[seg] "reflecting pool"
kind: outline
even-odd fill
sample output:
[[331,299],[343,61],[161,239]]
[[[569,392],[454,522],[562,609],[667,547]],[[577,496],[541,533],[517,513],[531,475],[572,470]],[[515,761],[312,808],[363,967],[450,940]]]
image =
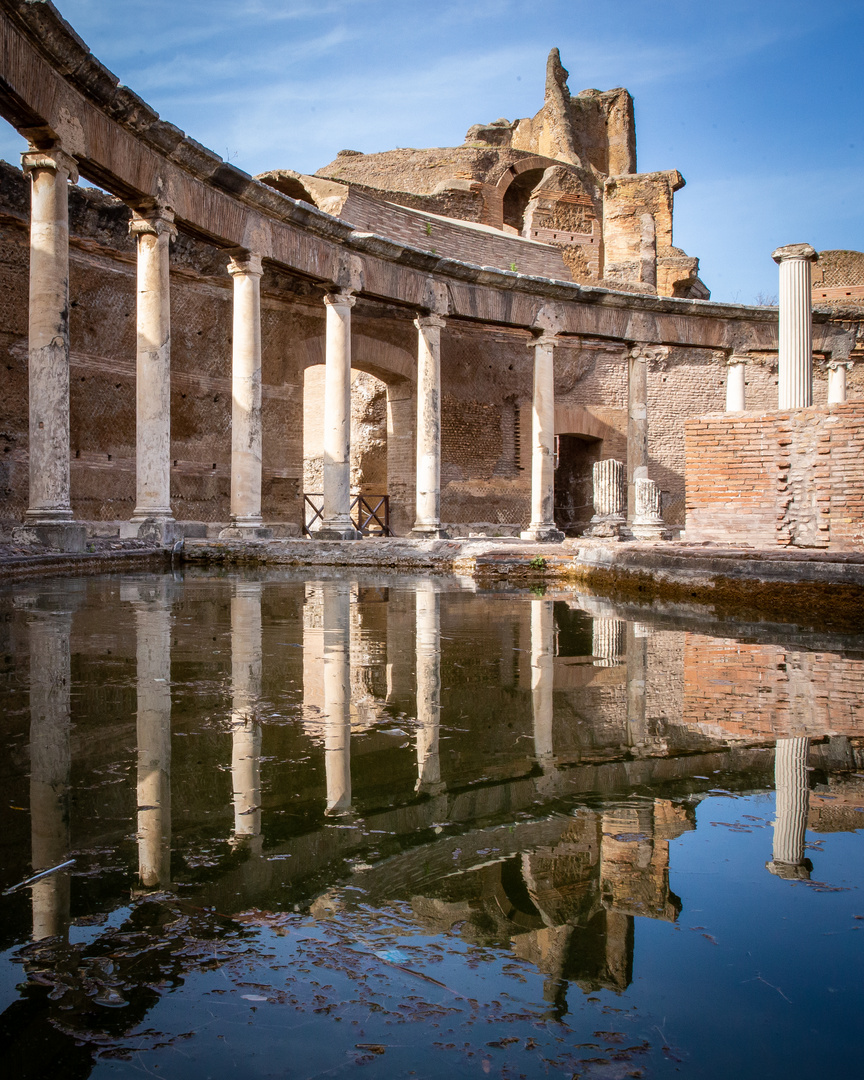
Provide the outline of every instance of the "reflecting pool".
[[732,624],[692,611],[625,607],[565,589],[479,589],[468,580],[370,574],[353,579],[284,569],[272,572],[145,574],[31,581],[0,588],[0,769],[0,1058],[9,1077],[224,1077],[410,1077],[741,1077],[854,1076],[860,1069],[864,996],[864,636],[818,635],[774,624]]

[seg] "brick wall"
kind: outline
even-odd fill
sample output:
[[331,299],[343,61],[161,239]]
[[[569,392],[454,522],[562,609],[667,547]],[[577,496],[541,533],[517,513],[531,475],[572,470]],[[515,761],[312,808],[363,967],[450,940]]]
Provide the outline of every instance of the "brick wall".
[[761,547],[788,546],[847,549],[864,545],[864,401],[780,413],[715,415],[685,421],[687,539],[695,541],[725,541]]

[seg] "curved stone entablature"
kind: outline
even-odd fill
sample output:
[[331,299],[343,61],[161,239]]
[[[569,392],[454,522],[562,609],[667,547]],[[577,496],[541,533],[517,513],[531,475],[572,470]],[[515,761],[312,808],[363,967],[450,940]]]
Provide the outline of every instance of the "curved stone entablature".
[[[48,0],[0,0],[0,60],[4,77],[0,90],[0,113],[38,148],[58,145],[77,160],[81,175],[133,205],[154,201],[172,207],[177,227],[225,248],[247,250],[325,286],[339,285],[347,255],[357,257],[362,271],[362,294],[421,309],[430,275],[448,288],[451,317],[530,328],[539,308],[551,298],[562,303],[563,333],[716,348],[740,344],[742,333],[751,349],[776,349],[777,324],[775,310],[693,300],[637,295],[485,267],[447,258],[356,229],[337,218],[280,193],[227,162],[166,121],[98,61]],[[830,354],[839,329],[817,313],[814,348]]]

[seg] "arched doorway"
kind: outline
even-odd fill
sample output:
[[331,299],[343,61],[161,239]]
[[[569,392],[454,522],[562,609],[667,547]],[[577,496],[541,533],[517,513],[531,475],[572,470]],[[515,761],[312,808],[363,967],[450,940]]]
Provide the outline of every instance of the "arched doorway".
[[505,191],[503,199],[503,221],[505,226],[509,226],[522,235],[524,226],[524,215],[530,201],[533,190],[540,182],[545,172],[545,168],[529,169],[515,177]]

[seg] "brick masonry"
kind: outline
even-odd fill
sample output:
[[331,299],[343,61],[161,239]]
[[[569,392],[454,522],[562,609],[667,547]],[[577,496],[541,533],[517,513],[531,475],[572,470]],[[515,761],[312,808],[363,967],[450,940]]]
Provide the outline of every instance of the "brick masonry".
[[757,547],[790,546],[857,550],[864,542],[864,402],[855,401],[844,404],[785,412],[705,416],[685,421],[687,540],[744,543]]

